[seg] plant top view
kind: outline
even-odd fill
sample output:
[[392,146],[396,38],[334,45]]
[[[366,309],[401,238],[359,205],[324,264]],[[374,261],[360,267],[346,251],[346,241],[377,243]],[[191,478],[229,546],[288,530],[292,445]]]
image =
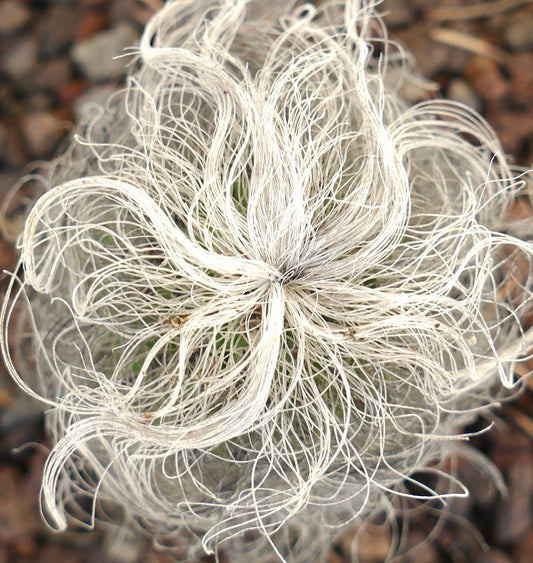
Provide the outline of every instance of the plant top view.
[[[449,463],[459,455],[499,481],[496,469],[469,446],[463,428],[524,385],[514,367],[533,353],[533,332],[524,328],[532,294],[533,220],[510,217],[510,209],[529,198],[527,169],[511,165],[495,133],[482,117],[462,103],[433,99],[413,105],[401,95],[406,85],[425,85],[404,49],[389,39],[376,2],[368,0],[327,0],[319,4],[252,0],[168,0],[147,23],[138,46],[130,48],[127,83],[102,106],[88,107],[66,149],[41,173],[25,180],[35,195],[19,241],[19,275],[10,275],[2,313],[2,351],[12,379],[46,407],[46,428],[54,444],[45,465],[41,491],[41,514],[53,529],[115,525],[146,532],[179,560],[192,561],[223,548],[232,561],[319,561],[340,529],[380,513],[391,521],[413,500],[444,507],[449,499],[469,494]],[[392,544],[386,560],[398,555]]]

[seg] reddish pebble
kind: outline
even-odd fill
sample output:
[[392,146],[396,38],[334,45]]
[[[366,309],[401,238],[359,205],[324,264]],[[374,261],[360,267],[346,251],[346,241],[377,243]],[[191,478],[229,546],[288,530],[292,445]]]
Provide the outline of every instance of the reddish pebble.
[[77,30],[76,35],[77,39],[82,39],[90,36],[108,27],[108,22],[104,15],[97,11],[88,11],[84,16]]
[[61,100],[66,104],[70,104],[77,100],[82,93],[86,90],[89,85],[87,81],[81,79],[73,81],[68,84],[61,90],[60,95]]

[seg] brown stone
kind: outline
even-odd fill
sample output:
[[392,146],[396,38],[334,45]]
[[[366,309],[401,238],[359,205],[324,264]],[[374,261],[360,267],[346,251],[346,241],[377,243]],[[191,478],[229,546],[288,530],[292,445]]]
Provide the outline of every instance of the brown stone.
[[[510,59],[508,67],[511,74],[511,89],[513,100],[524,107],[533,111],[533,52],[515,53]],[[533,28],[532,35],[533,37]]]
[[12,270],[18,259],[18,255],[14,247],[11,243],[4,240],[0,239],[0,272],[3,272],[5,270]]
[[344,536],[342,541],[343,551],[349,557],[362,563],[377,563],[384,560],[388,556],[391,549],[391,536],[389,527],[366,525],[359,529],[353,528]]
[[506,498],[498,500],[495,518],[495,527],[494,532],[496,541],[500,545],[513,544],[525,536],[533,523],[531,502],[533,498],[533,473],[531,464],[526,464],[516,461],[508,471],[508,494]]
[[33,80],[33,86],[37,88],[43,89],[56,92],[65,87],[70,81],[72,70],[72,65],[67,57],[59,57],[47,61],[40,65]]
[[512,563],[511,559],[502,551],[497,549],[490,549],[482,554],[482,561],[479,563]]
[[493,104],[502,101],[505,96],[509,93],[510,87],[510,83],[503,75],[497,62],[489,58],[478,55],[473,55],[464,71],[464,75],[470,83],[477,94],[482,100],[489,104]]
[[68,130],[69,124],[59,119],[51,113],[47,112],[31,113],[23,117],[21,125],[23,133],[29,149],[33,157],[48,156],[55,150],[60,140],[64,137]]
[[14,122],[12,120],[5,122],[5,129],[6,139],[3,152],[3,158],[10,168],[22,168],[27,162],[29,157],[23,137],[20,131]]
[[505,109],[496,111],[488,111],[487,118],[496,131],[504,148],[505,151],[512,154],[516,154],[520,149],[525,140],[533,135],[533,112],[527,110],[523,111],[512,111]]
[[0,3],[0,34],[8,34],[13,33],[21,29],[29,22],[31,15],[29,8],[19,1],[13,0],[5,0]]
[[56,4],[47,10],[44,15],[39,21],[38,33],[40,49],[43,55],[47,57],[55,56],[61,52],[71,44],[75,38],[77,29],[81,21],[80,11],[68,3]]
[[512,552],[512,556],[511,561],[514,563],[531,563],[532,556],[533,550],[533,531],[529,531],[527,535],[518,543],[517,543]]

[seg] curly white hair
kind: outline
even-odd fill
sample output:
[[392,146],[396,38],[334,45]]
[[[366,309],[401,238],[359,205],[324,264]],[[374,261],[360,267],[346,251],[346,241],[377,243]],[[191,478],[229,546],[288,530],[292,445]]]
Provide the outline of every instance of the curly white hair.
[[[461,104],[439,100],[408,107],[399,94],[401,83],[412,78],[406,55],[387,38],[374,3],[368,0],[325,1],[322,5],[236,0],[169,0],[146,26],[126,87],[99,111],[89,112],[71,146],[51,167],[44,191],[29,213],[20,245],[24,282],[12,279],[10,294],[27,302],[26,314],[18,326],[31,337],[19,341],[35,355],[32,375],[19,375],[9,355],[7,326],[17,298],[5,302],[3,350],[10,371],[21,386],[48,405],[47,422],[55,445],[46,464],[42,492],[43,510],[52,526],[64,530],[70,518],[93,525],[95,496],[121,505],[124,515],[157,536],[188,534],[184,558],[228,540],[234,557],[257,561],[272,548],[280,558],[307,561],[324,546],[323,533],[363,516],[393,495],[409,495],[403,484],[453,450],[459,428],[496,401],[493,382],[513,389],[513,361],[530,352],[533,339],[520,325],[531,296],[531,221],[512,226],[505,213],[525,191],[523,174],[511,169],[493,131],[482,118]],[[446,498],[423,483],[419,497]]]

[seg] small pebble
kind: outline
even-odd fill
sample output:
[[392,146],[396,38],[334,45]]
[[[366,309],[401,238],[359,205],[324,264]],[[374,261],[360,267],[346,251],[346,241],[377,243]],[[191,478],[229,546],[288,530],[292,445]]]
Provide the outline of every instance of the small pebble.
[[495,539],[499,545],[506,545],[515,543],[525,536],[533,523],[533,519],[531,501],[533,498],[533,474],[531,465],[515,462],[511,467],[508,473],[509,489],[508,498],[498,500],[495,516]]
[[70,107],[79,97],[84,92],[85,92],[90,85],[85,79],[77,79],[70,82],[60,89],[59,93],[59,97],[62,103]]
[[39,45],[36,38],[29,36],[25,36],[16,41],[6,49],[2,60],[0,64],[6,73],[15,81],[19,81],[28,76],[30,72],[34,69],[37,63],[39,51]]
[[512,556],[511,561],[514,563],[531,563],[533,550],[533,531],[530,531],[525,538],[515,545],[512,552]]
[[510,83],[503,75],[497,62],[486,57],[475,55],[471,58],[465,70],[464,75],[471,84],[474,90],[481,99],[488,103],[498,103],[503,100],[510,90]]
[[497,549],[490,549],[483,554],[483,560],[479,563],[512,563],[508,556],[502,551]]
[[512,154],[517,154],[525,141],[533,137],[533,112],[527,110],[521,111],[499,110],[487,113],[487,118],[489,122],[494,128],[506,152]]
[[[0,519],[2,523],[2,542],[9,546],[21,537],[32,537],[32,534],[40,528],[39,518],[35,510],[35,500],[29,493],[31,492],[24,481],[24,476],[14,467],[4,465],[0,467]],[[14,560],[11,557],[4,561]]]
[[458,74],[462,72],[469,58],[469,53],[432,40],[429,36],[429,29],[425,23],[414,22],[413,24],[401,29],[391,31],[390,35],[392,39],[398,41],[405,46],[413,54],[420,72],[425,78],[432,79],[440,73],[444,71],[451,73]]
[[122,57],[114,60],[113,57],[125,54],[124,49],[136,44],[139,36],[133,26],[127,23],[121,23],[106,31],[96,34],[89,38],[77,41],[74,45],[71,54],[73,60],[78,65],[85,76],[90,80],[98,82],[109,80],[117,80],[125,75],[128,63],[131,61],[131,57]]
[[21,123],[22,132],[32,156],[37,157],[50,155],[56,148],[59,142],[65,135],[68,129],[68,124],[48,112],[35,112],[24,116]]
[[467,502],[471,507],[474,502],[478,506],[480,506],[484,509],[492,505],[500,495],[492,480],[488,475],[473,464],[469,462],[461,463],[461,466],[458,475],[459,480],[465,485],[469,492],[469,496],[463,499],[459,498],[450,501],[454,507],[456,502]]
[[0,77],[0,112],[2,113],[2,117],[12,117],[19,114],[24,111],[24,106],[19,96],[17,96],[12,87],[6,79],[3,84]]
[[7,145],[8,139],[8,132],[7,128],[4,124],[0,122],[0,161],[2,161],[4,157],[5,149]]
[[56,4],[47,10],[39,22],[38,34],[41,52],[45,56],[51,57],[61,53],[70,46],[76,36],[76,31],[81,21],[80,11],[74,6],[70,6],[67,3],[63,4]]
[[414,527],[409,530],[409,534],[406,538],[406,544],[404,548],[406,556],[402,558],[402,563],[439,563],[439,558],[437,549],[434,542],[427,539],[427,530],[422,530],[417,527],[415,522]]
[[[511,74],[511,92],[513,100],[525,108],[533,107],[533,52],[521,52],[513,54],[510,58],[508,68]],[[533,27],[532,34],[533,36]]]
[[10,172],[0,171],[0,201],[3,202],[5,197],[9,194],[16,182],[20,179],[20,175],[15,172]]
[[81,39],[89,37],[105,29],[108,23],[104,15],[98,11],[88,11],[83,17],[77,29],[76,34],[77,38]]
[[361,530],[354,528],[346,533],[342,540],[342,546],[344,554],[361,563],[369,563],[375,561],[382,561],[386,559],[391,549],[391,536],[390,529],[387,527],[368,525]]
[[31,93],[26,100],[26,112],[32,112],[47,111],[53,109],[54,101],[52,95],[46,92],[41,91],[37,91]]
[[409,555],[407,557],[404,561],[407,563],[440,563],[440,560],[438,552],[435,546],[429,541],[422,541],[415,547],[409,551]]
[[70,61],[67,57],[52,58],[39,66],[32,81],[32,86],[36,88],[52,91],[58,91],[65,87],[70,82],[72,71],[72,67]]
[[435,5],[439,0],[408,0],[412,10],[415,10],[421,12],[425,12],[435,7]]
[[460,78],[455,78],[450,81],[447,90],[447,97],[452,100],[460,102],[480,112],[482,108],[481,100],[473,88],[464,80]]
[[[8,390],[4,388],[0,385],[0,413],[2,409],[11,407],[14,403],[13,397]],[[4,244],[9,244],[5,242],[7,241],[0,240],[0,262],[5,260],[5,249],[3,248]],[[9,269],[13,264],[7,266]]]
[[517,13],[508,18],[507,23],[502,29],[503,35],[506,42],[513,51],[524,51],[533,48],[533,11],[530,10]]
[[29,157],[23,140],[19,130],[13,122],[9,122],[6,127],[7,139],[4,149],[3,158],[8,167],[15,168],[21,168],[27,164]]
[[31,12],[25,4],[15,0],[5,0],[0,3],[0,34],[9,34],[17,31],[25,26],[29,21],[31,17]]
[[136,0],[114,0],[109,6],[109,13],[110,19],[114,22],[133,21],[137,21],[136,15],[139,8],[143,3]]
[[[0,239],[0,272],[3,272],[5,270],[12,270],[16,263],[18,258],[18,254],[14,247],[11,243],[4,240]],[[4,399],[6,398],[4,395]]]
[[385,19],[386,24],[392,28],[397,27],[404,27],[410,24],[414,19],[414,12],[412,8],[406,0],[384,0],[378,7],[379,11],[385,14],[384,21]]
[[108,3],[110,1],[108,0],[78,0],[78,4],[83,7],[87,7],[91,8],[100,7]]
[[490,459],[497,467],[501,471],[505,473],[518,461],[522,463],[531,463],[531,440],[526,436],[515,428],[508,428],[504,427],[499,429],[492,434],[491,447],[489,454]]

